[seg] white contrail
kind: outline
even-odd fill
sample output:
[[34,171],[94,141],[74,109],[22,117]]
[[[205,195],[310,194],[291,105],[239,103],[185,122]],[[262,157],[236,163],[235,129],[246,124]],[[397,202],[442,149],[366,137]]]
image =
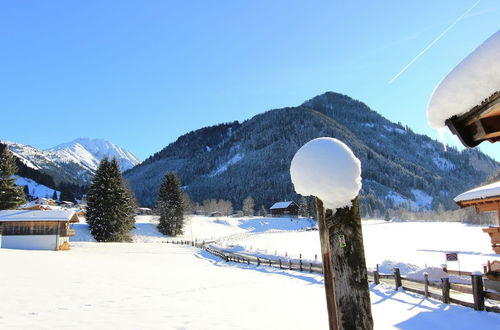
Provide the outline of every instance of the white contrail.
[[472,10],[479,4],[481,0],[479,0],[471,6],[467,11],[460,16],[450,25],[435,39],[424,49],[416,56],[398,73],[389,81],[389,84],[393,83],[399,76],[403,73],[417,60],[448,32],[451,29],[458,23]]

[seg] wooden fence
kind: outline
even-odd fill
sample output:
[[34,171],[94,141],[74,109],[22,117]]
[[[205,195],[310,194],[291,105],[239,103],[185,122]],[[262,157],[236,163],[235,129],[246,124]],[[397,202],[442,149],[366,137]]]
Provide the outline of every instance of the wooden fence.
[[[449,275],[471,276],[471,284],[462,284],[450,283],[448,278],[443,278],[438,282],[430,281],[427,274],[424,274],[424,280],[412,279],[401,275],[399,268],[395,268],[393,274],[381,274],[377,264],[377,270],[367,272],[369,281],[378,284],[382,283],[389,284],[393,284],[396,290],[401,288],[407,291],[436,299],[448,304],[452,303],[472,308],[480,311],[484,310],[492,312],[500,313],[500,307],[494,306],[489,306],[485,303],[487,299],[494,301],[500,302],[500,293],[485,291],[482,274],[474,274],[470,272],[458,271],[450,270],[443,268]],[[210,245],[214,241],[206,242],[208,241],[167,241],[166,243],[189,245],[204,249],[211,254],[218,257],[227,262],[234,262],[250,265],[274,267],[279,269],[294,270],[302,272],[316,273],[323,274],[322,263],[318,262],[305,261],[301,259],[293,259],[277,257],[275,258],[264,258],[251,255],[230,252],[215,246]]]

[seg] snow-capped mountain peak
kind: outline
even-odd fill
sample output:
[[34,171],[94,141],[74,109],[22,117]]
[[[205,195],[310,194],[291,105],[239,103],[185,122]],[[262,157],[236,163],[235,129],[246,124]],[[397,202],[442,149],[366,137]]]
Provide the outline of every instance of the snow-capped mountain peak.
[[0,144],[8,147],[13,153],[26,167],[51,177],[57,185],[61,183],[66,183],[81,186],[89,185],[101,159],[106,156],[110,158],[116,157],[122,171],[124,171],[134,166],[140,162],[138,158],[124,149],[117,146],[110,142],[101,139],[81,138],[68,143],[62,144],[47,150],[42,150],[26,145],[18,143],[0,140]]
[[48,150],[58,152],[63,157],[77,161],[95,170],[102,158],[107,157],[111,158],[116,157],[119,163],[121,170],[124,171],[138,164],[140,161],[137,157],[130,152],[108,141],[102,139],[84,138],[78,138],[73,141],[59,145]]

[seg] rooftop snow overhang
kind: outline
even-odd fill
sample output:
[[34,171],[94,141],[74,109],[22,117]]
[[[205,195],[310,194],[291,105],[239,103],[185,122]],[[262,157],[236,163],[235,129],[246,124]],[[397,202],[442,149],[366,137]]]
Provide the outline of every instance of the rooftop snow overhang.
[[500,196],[494,196],[496,197],[491,197],[487,198],[471,200],[461,201],[456,202],[459,207],[463,208],[473,206],[475,207],[477,213],[482,212],[487,212],[498,211],[500,208]]
[[446,120],[445,123],[451,131],[454,134],[458,136],[464,146],[472,148],[487,140],[491,142],[495,142],[500,140],[500,91],[497,91],[487,99],[467,112],[461,115],[452,117]]

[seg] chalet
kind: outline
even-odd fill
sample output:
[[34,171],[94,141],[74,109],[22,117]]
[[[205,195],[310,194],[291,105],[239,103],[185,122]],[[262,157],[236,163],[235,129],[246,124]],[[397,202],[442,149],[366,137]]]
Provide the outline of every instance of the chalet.
[[20,210],[51,210],[51,207],[47,205],[40,204],[36,204],[30,205],[31,204],[26,204],[18,208]]
[[39,198],[31,202],[31,204],[40,205],[45,205],[54,206],[58,204],[52,199],[44,198],[43,198]]
[[150,208],[140,207],[136,209],[135,214],[138,215],[152,215],[153,213],[152,209]]
[[2,210],[0,213],[0,247],[18,249],[41,250],[65,250],[69,249],[69,237],[75,236],[75,231],[70,228],[70,224],[79,222],[76,212],[65,210],[43,210],[39,211],[27,210]]
[[271,214],[273,217],[288,216],[298,216],[298,214],[299,206],[293,201],[287,201],[285,202],[278,202],[272,205],[270,209]]
[[471,206],[474,207],[477,213],[484,212],[497,212],[498,215],[499,227],[495,227],[483,228],[482,230],[490,236],[492,247],[496,254],[500,254],[500,181],[494,183],[472,189],[461,194],[455,197],[454,201],[462,208]]

